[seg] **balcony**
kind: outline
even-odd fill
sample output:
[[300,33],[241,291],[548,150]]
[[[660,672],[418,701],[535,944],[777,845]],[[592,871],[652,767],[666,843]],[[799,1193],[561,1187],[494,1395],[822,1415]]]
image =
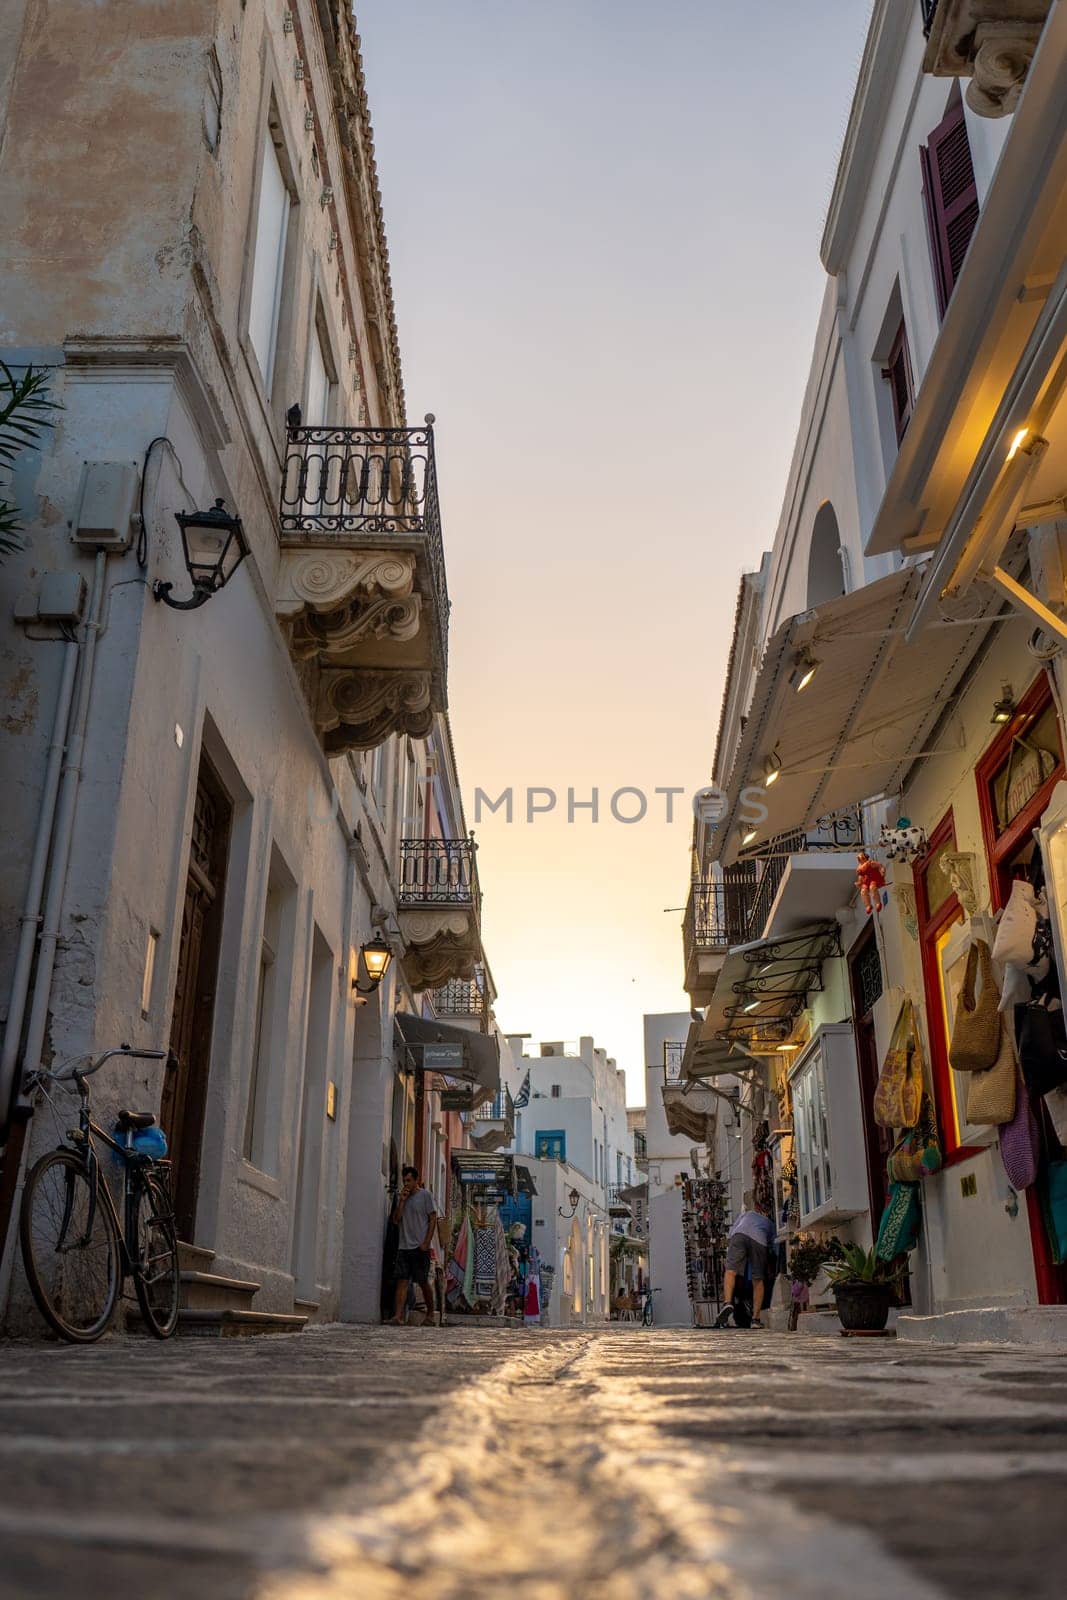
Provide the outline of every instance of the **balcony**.
[[724,879],[712,881],[694,880],[691,886],[683,924],[683,943],[685,962],[685,988],[695,1006],[709,1004],[727,949],[745,940],[753,894],[756,888],[756,869],[753,863],[745,863],[737,873],[732,870]]
[[481,896],[476,865],[476,845],[472,836],[461,840],[411,839],[402,840],[397,912],[404,948],[403,965],[414,990],[441,989],[454,982],[473,983],[481,954],[480,931]]
[[395,732],[423,738],[446,701],[448,602],[431,417],[422,428],[290,427],[280,497],[279,535],[281,555],[276,606],[327,754],[374,748]]
[[476,1108],[467,1120],[467,1129],[472,1148],[485,1152],[494,1152],[505,1148],[513,1142],[515,1133],[515,1119],[514,1104],[509,1090],[505,1086],[490,1100]]
[[856,868],[855,852],[863,844],[862,819],[859,808],[849,808],[820,821],[811,831],[786,834],[774,839],[761,851],[762,871],[751,898],[748,924],[743,942],[751,942],[791,931],[824,917],[830,917],[850,899]]
[[998,118],[1015,111],[1043,28],[1051,7],[1051,0],[921,0],[923,28],[927,41],[922,70],[935,76],[970,78],[965,99],[972,110],[982,116]]
[[475,968],[473,977],[468,980],[454,979],[433,990],[431,998],[435,1016],[455,1021],[461,1025],[474,1027],[483,1032],[489,1032],[491,1013],[485,968],[479,963]]

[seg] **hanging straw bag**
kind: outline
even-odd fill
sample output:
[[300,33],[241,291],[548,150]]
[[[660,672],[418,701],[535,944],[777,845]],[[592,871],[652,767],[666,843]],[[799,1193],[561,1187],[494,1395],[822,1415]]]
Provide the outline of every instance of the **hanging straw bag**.
[[997,1057],[992,1067],[985,1071],[971,1074],[967,1081],[966,1116],[968,1122],[974,1125],[1003,1125],[1011,1122],[1016,1110],[1016,1086],[1018,1077],[1013,1026],[1008,1016],[1001,1012],[1001,1037]]
[[[964,981],[958,998],[949,1051],[950,1064],[954,1070],[964,1072],[984,1071],[992,1067],[997,1057],[1000,1041],[999,995],[994,982],[989,946],[984,940],[978,939],[971,944],[968,954]],[[976,998],[975,978],[980,969],[981,975],[981,989]]]
[[880,1126],[892,1128],[912,1128],[919,1121],[923,1083],[922,1058],[914,1023],[912,1000],[906,998],[902,1004],[882,1067],[873,1102],[873,1117]]

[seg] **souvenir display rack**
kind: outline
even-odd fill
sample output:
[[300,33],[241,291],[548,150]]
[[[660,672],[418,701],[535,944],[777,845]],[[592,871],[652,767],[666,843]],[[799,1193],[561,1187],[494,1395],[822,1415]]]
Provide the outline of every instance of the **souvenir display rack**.
[[721,1309],[727,1236],[730,1224],[727,1185],[719,1179],[686,1177],[682,1181],[683,1203],[683,1232],[687,1287],[696,1326],[709,1326]]

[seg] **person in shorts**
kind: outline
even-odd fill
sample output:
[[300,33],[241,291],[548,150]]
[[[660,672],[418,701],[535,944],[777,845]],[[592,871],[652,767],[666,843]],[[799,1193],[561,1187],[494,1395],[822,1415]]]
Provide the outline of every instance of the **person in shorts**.
[[407,1321],[408,1284],[414,1282],[421,1291],[425,1306],[427,1325],[435,1324],[436,1316],[430,1278],[434,1234],[437,1217],[433,1196],[422,1186],[417,1169],[406,1165],[402,1170],[402,1189],[392,1218],[399,1231],[395,1312],[388,1325],[399,1326]]
[[775,1237],[775,1230],[770,1218],[751,1205],[751,1196],[746,1196],[744,1206],[728,1235],[725,1263],[724,1288],[724,1306],[715,1323],[715,1327],[726,1328],[734,1321],[733,1298],[738,1277],[744,1277],[747,1268],[751,1278],[753,1295],[752,1328],[762,1328],[761,1313],[764,1297],[769,1252]]

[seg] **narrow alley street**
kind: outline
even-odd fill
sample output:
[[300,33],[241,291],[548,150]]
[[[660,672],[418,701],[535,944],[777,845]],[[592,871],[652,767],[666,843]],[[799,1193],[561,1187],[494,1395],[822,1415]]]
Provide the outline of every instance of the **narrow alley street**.
[[168,1600],[393,1600],[480,1600],[491,1595],[731,1600],[782,1593],[796,1600],[907,1600],[1063,1592],[1057,1552],[1067,1480],[1067,1362],[1055,1355],[983,1347],[936,1349],[880,1341],[627,1328],[596,1333],[330,1328],[267,1340],[188,1340],[169,1346],[115,1339],[88,1351],[37,1344],[7,1348],[0,1377],[3,1478],[1,1600],[40,1594],[168,1596]]

